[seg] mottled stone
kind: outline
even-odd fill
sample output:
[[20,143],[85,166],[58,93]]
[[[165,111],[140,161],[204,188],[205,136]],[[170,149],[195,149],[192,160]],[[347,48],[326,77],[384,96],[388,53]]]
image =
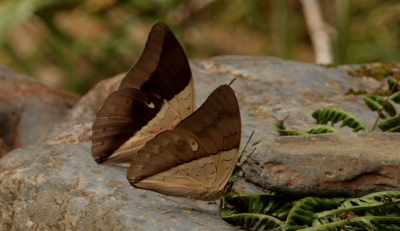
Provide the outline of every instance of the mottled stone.
[[244,171],[248,180],[266,189],[277,191],[292,195],[305,196],[311,195],[333,197],[359,197],[374,192],[394,190],[400,190],[400,133],[350,133],[344,132],[319,135],[314,135],[290,137],[282,137],[265,140],[258,145],[256,150],[244,167]]
[[273,116],[279,119],[289,116],[285,121],[286,127],[292,129],[306,130],[315,124],[315,120],[311,117],[311,113],[323,107],[340,105],[340,108],[349,112],[364,121],[371,127],[376,119],[376,112],[364,113],[369,110],[365,104],[361,95],[346,95],[349,89],[363,89],[371,92],[382,87],[383,83],[370,78],[356,78],[347,74],[344,69],[329,68],[313,64],[294,61],[288,61],[272,57],[223,56],[204,60],[195,60],[191,62],[195,80],[196,93],[199,105],[218,85],[229,83],[234,78],[238,79],[232,85],[238,98],[241,111],[243,129],[242,130],[242,145],[246,142],[252,131],[255,131],[254,141],[260,140],[278,135],[272,126],[276,121]]
[[218,205],[199,201],[188,201],[171,213],[167,214],[161,212],[171,208],[183,199],[174,197],[163,198],[152,192],[132,188],[126,178],[126,168],[117,166],[98,165],[93,161],[90,151],[90,142],[83,143],[61,144],[50,145],[46,144],[36,144],[24,149],[17,150],[4,157],[0,164],[0,230],[236,230],[218,217]]
[[85,95],[84,95],[68,114],[63,121],[52,127],[47,136],[42,141],[47,143],[53,144],[89,142],[91,138],[91,127],[96,113],[102,104],[104,100],[109,94],[117,89],[124,75],[120,74],[112,78],[107,79],[100,82]]
[[48,130],[63,119],[67,113],[78,100],[79,96],[75,94],[61,90],[48,87],[38,81],[23,75],[17,73],[0,65],[0,158],[11,150],[32,144],[42,137],[48,134]]

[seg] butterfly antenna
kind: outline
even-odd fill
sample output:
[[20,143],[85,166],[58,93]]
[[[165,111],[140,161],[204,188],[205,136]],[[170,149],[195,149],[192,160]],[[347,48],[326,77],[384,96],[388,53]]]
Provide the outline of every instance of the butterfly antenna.
[[243,149],[240,155],[239,159],[239,163],[241,163],[241,160],[248,145],[251,139],[254,134],[254,131],[252,131],[252,132]]
[[281,129],[286,129],[285,125],[284,127],[284,121],[290,116],[288,115],[283,119],[281,120],[277,118],[273,115],[272,116],[275,120],[277,123],[276,125]]
[[230,83],[228,85],[230,86],[236,79],[235,77],[234,79],[232,79]]
[[[254,134],[254,130],[251,134],[242,151],[239,158],[239,165],[240,166],[236,165],[235,169],[226,186],[225,185],[227,192],[232,192],[236,193],[247,206],[249,206],[247,202],[233,189],[233,185],[236,180],[237,177],[241,171],[241,168],[248,158],[253,154],[256,149],[257,148],[254,148],[244,161],[241,161],[244,155],[244,153],[251,139]],[[223,199],[223,208],[225,204],[224,198],[225,200],[225,197],[224,196]]]
[[231,183],[232,185],[229,187],[233,187],[233,184],[236,180],[236,178],[240,173],[242,171],[242,167],[249,157],[253,154],[256,149],[255,147],[248,156],[246,156],[245,160],[238,165],[236,166],[234,171],[228,183]]
[[249,155],[247,155],[245,160],[241,163],[240,164],[238,167],[239,171],[241,171],[241,169],[244,164],[251,155],[255,152],[256,148],[254,148]]
[[255,150],[254,148],[251,153],[246,157],[244,161],[242,161],[242,160],[244,156],[245,151],[254,133],[254,131],[253,131],[250,136],[243,149],[241,153],[237,164],[239,164],[240,165],[236,165],[235,169],[231,177],[232,182],[234,182],[236,177],[238,176],[241,170],[241,168],[245,162]]

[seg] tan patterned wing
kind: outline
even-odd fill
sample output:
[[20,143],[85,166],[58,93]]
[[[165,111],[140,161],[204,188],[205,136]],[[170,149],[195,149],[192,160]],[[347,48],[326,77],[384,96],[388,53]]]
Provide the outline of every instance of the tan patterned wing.
[[178,41],[168,27],[162,23],[158,23],[153,26],[144,50],[140,58],[123,79],[118,90],[108,96],[99,110],[92,127],[92,154],[96,162],[109,164],[130,162],[132,156],[150,139],[160,132],[174,127],[183,119],[192,113],[195,107],[194,87],[189,64],[185,54]]
[[166,195],[182,197],[188,197],[201,200],[212,200],[220,197],[225,193],[224,188],[232,173],[238,159],[238,154],[241,132],[240,112],[235,94],[229,86],[223,85],[215,90],[198,110],[182,121],[172,130],[164,131],[153,138],[132,158],[131,165],[128,171],[128,179],[134,187],[155,191]]

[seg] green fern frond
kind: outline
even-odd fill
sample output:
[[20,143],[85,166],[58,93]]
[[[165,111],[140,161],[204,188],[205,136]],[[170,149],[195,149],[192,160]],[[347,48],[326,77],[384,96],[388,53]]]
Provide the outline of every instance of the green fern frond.
[[292,209],[288,217],[286,225],[286,230],[339,230],[347,225],[347,230],[364,230],[365,227],[372,228],[372,230],[381,230],[387,228],[388,226],[400,228],[400,226],[396,226],[400,220],[400,192],[398,191],[389,191],[370,194],[364,197],[347,199],[341,198],[337,198],[327,199],[323,198],[309,197],[299,201]]
[[[388,101],[386,102],[386,99],[380,96],[372,95],[369,94],[364,96],[364,100],[368,107],[373,111],[378,111],[383,109],[387,114],[392,117],[396,115],[397,113],[395,107]],[[381,113],[381,118],[384,119],[387,117]],[[383,105],[385,105],[384,109],[383,106]]]
[[274,124],[273,126],[274,130],[278,132],[281,136],[292,136],[307,135],[308,133],[300,131],[294,130],[288,130],[280,128],[277,124]]
[[393,101],[398,104],[400,104],[400,91],[398,92],[397,92],[391,95],[389,99]]
[[392,117],[381,122],[376,125],[384,132],[397,132],[399,131],[400,123],[400,113],[399,115]]
[[270,230],[283,231],[284,229],[284,223],[280,220],[272,216],[267,215],[263,214],[244,213],[242,214],[236,214],[228,216],[223,217],[224,220],[239,227],[241,227],[247,230]]
[[305,231],[346,230],[400,230],[400,191],[386,191],[371,194],[358,198],[327,198],[309,197],[299,200],[293,197],[278,195],[242,195],[241,197],[234,195],[227,198],[225,206],[231,208],[223,210],[225,215],[221,214],[222,218],[234,225],[250,230],[267,230],[271,229],[282,230],[301,230]]
[[316,119],[318,124],[326,124],[330,121],[333,126],[336,123],[341,121],[342,123],[341,127],[347,126],[354,129],[352,130],[355,132],[362,130],[366,132],[370,132],[371,130],[367,125],[357,118],[349,113],[337,108],[327,107],[316,111],[312,113],[312,117]]
[[319,134],[330,133],[339,132],[341,131],[333,127],[328,125],[318,124],[305,131],[307,132],[305,133],[312,134]]
[[[392,93],[392,94],[400,91],[400,87],[399,84],[396,83],[398,83],[398,79],[394,78],[389,76],[388,78],[387,76],[387,81],[389,86],[389,90],[390,90],[394,87],[394,89]],[[396,84],[398,84],[395,87],[393,86]]]

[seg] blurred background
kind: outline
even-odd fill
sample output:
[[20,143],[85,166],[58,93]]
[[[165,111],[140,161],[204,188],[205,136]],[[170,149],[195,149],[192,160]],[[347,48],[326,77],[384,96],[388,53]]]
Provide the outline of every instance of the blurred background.
[[334,64],[357,64],[387,60],[400,63],[400,1],[394,0],[275,0],[148,0],[144,1],[110,0],[0,0],[0,63],[19,72],[35,77],[49,85],[83,94],[99,81],[126,71],[132,66],[142,52],[150,28],[156,21],[163,21],[169,25],[184,48],[189,59],[206,58],[219,55],[275,56],[287,59],[313,63]]

